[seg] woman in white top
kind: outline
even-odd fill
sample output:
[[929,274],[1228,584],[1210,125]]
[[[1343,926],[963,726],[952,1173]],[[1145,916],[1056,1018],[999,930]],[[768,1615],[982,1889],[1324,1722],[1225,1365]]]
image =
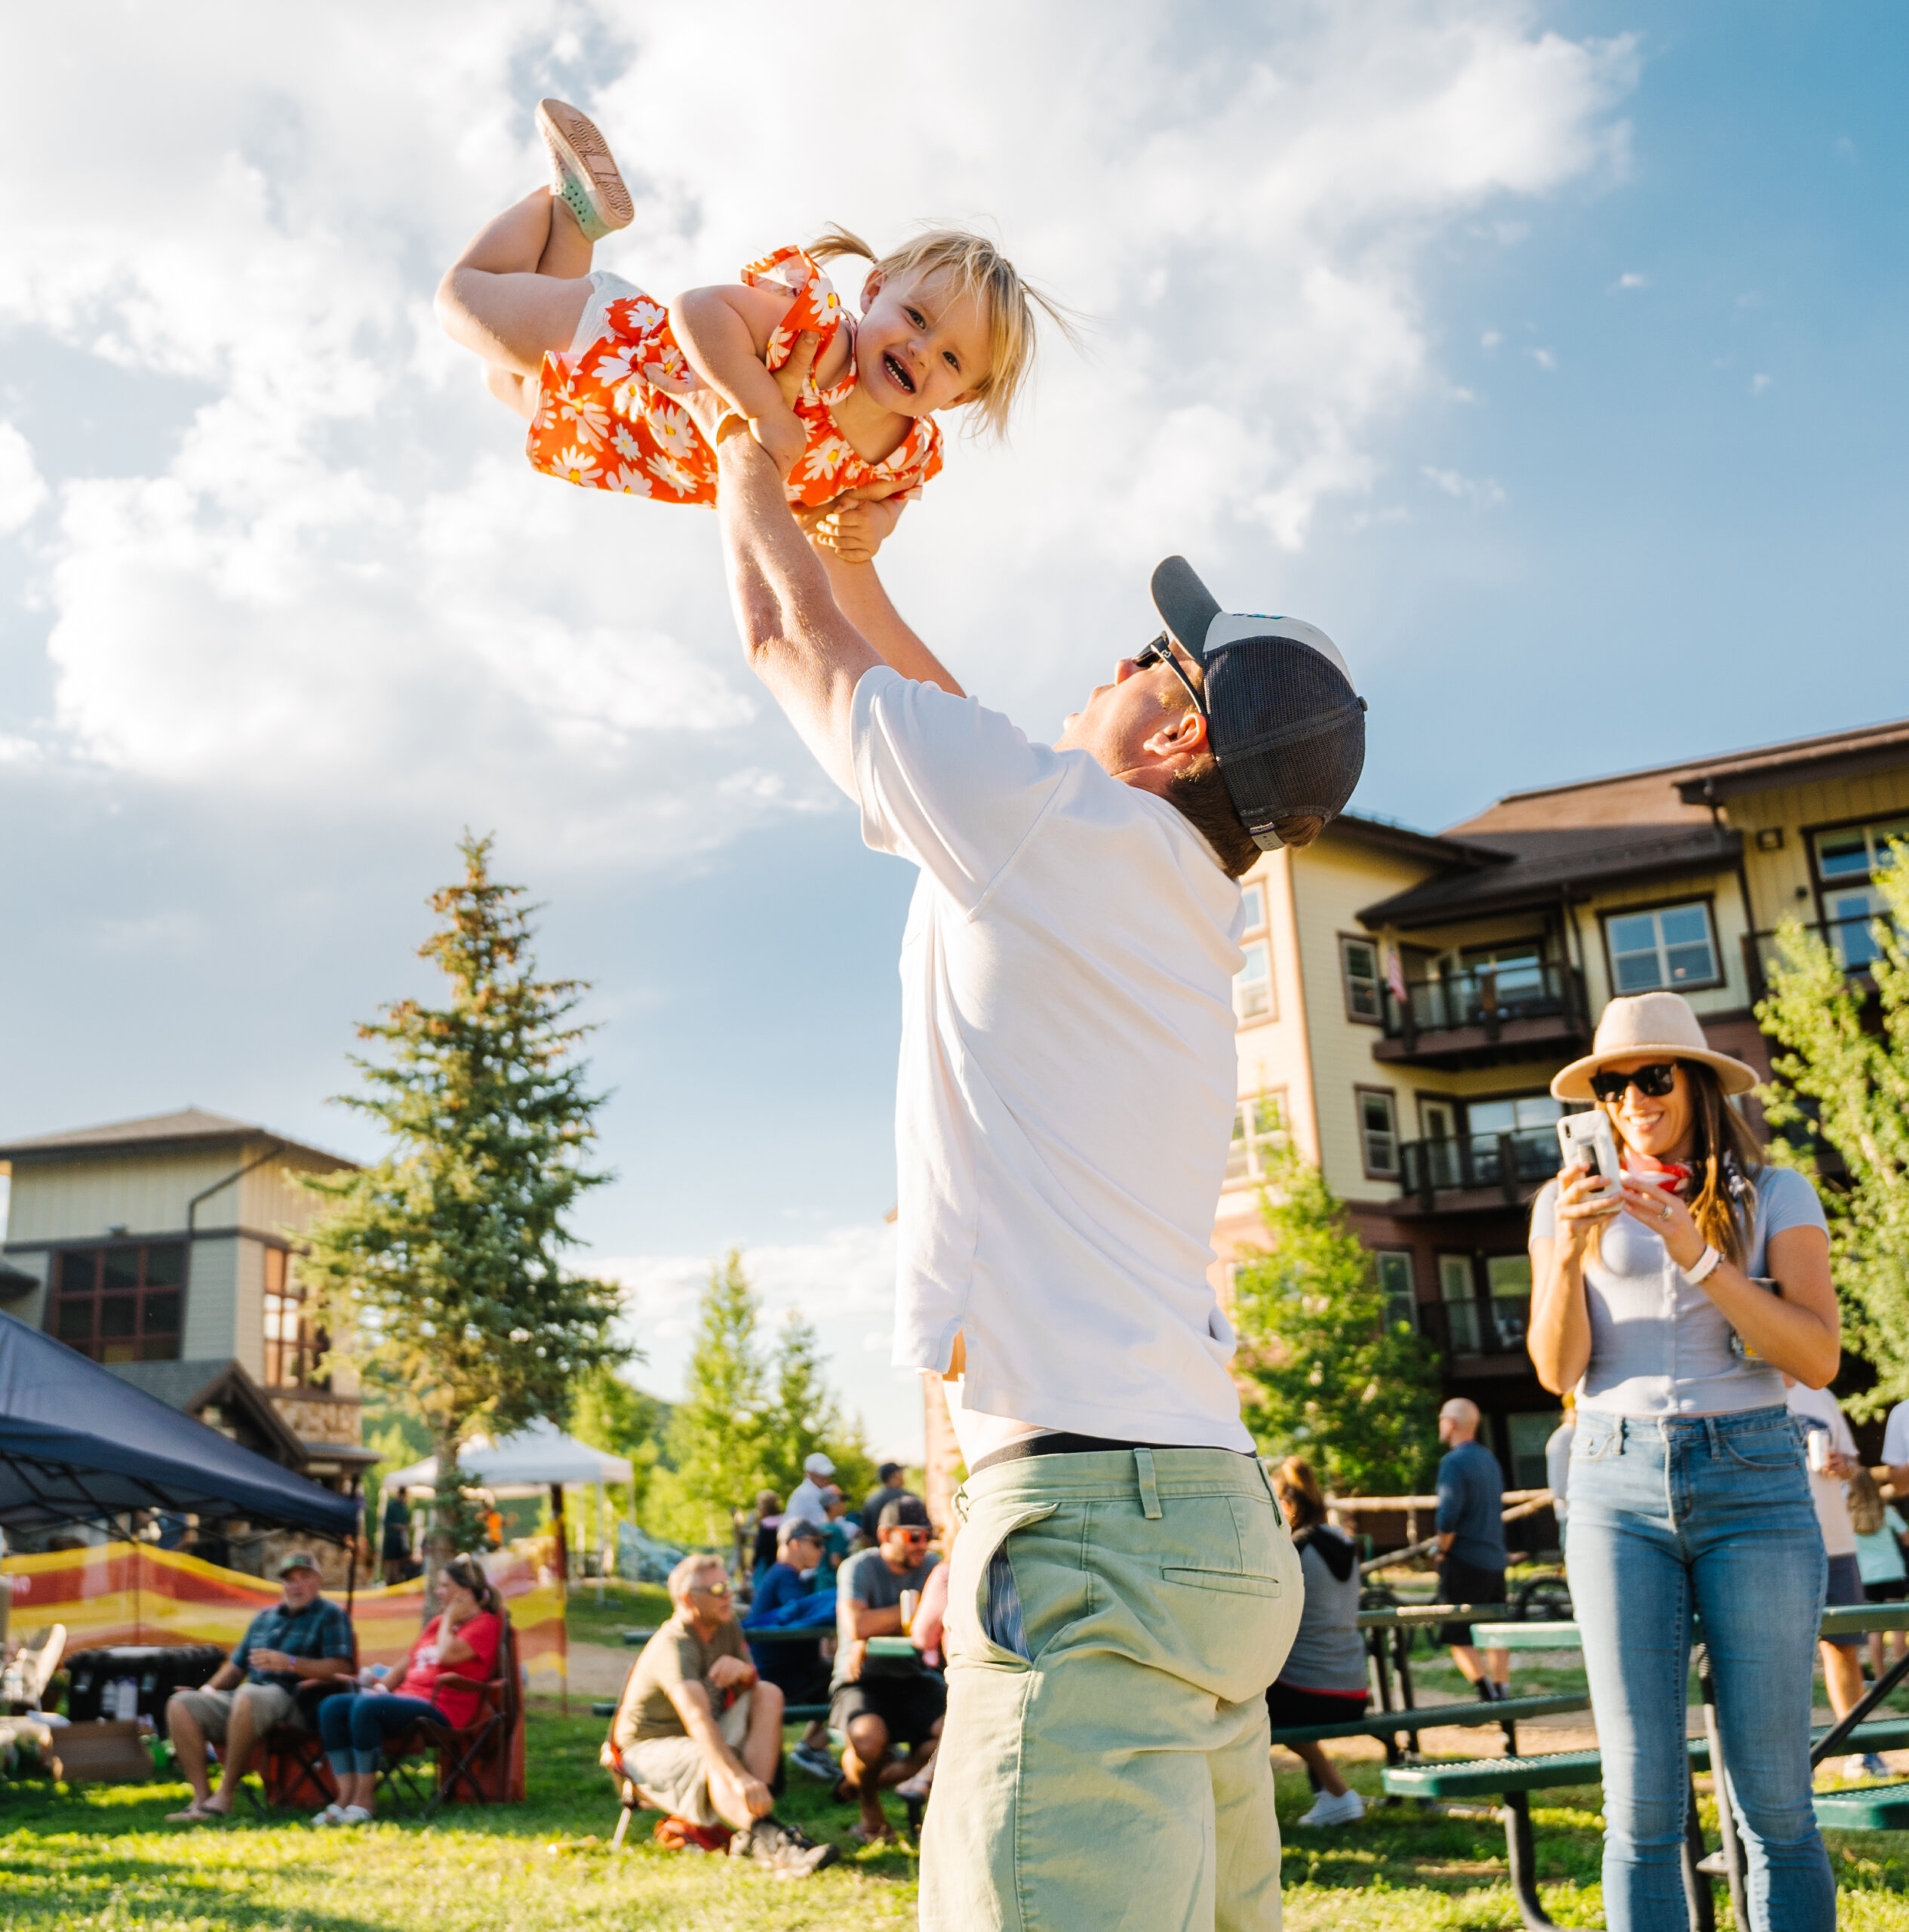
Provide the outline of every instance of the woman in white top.
[[1590,1054],[1552,1081],[1558,1098],[1594,1100],[1610,1121],[1622,1155],[1621,1204],[1585,1167],[1566,1168],[1534,1203],[1530,1246],[1535,1283],[1528,1344],[1541,1382],[1558,1393],[1575,1387],[1578,1419],[1569,1478],[1571,1579],[1602,1752],[1606,1821],[1603,1903],[1610,1932],[1686,1932],[1681,1863],[1688,1783],[1683,1724],[1692,1611],[1702,1616],[1715,1674],[1720,1723],[1748,1864],[1754,1932],[1832,1932],[1834,1887],[1812,1808],[1809,1761],[1812,1658],[1826,1575],[1800,1429],[1785,1408],[1784,1374],[1820,1388],[1840,1363],[1840,1327],[1822,1209],[1801,1175],[1772,1167],[1728,1098],[1757,1083],[1751,1067],[1711,1049],[1694,1012],[1680,995],[1655,992],[1609,1003]]

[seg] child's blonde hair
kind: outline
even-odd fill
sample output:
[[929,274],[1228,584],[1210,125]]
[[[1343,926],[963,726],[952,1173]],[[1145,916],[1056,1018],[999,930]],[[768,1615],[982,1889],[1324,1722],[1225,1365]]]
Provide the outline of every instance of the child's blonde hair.
[[1852,1528],[1858,1536],[1870,1536],[1884,1526],[1886,1507],[1880,1490],[1869,1469],[1860,1466],[1846,1481],[1846,1494]]
[[974,403],[987,429],[997,438],[1004,437],[1012,410],[1031,377],[1036,343],[1036,309],[1044,313],[1070,341],[1077,339],[1074,318],[1065,306],[1021,276],[995,244],[985,236],[952,229],[931,228],[924,230],[887,255],[881,255],[852,232],[832,223],[806,251],[819,262],[847,255],[868,260],[884,278],[944,273],[951,277],[959,294],[978,297],[988,311],[991,363],[986,376],[974,386]]

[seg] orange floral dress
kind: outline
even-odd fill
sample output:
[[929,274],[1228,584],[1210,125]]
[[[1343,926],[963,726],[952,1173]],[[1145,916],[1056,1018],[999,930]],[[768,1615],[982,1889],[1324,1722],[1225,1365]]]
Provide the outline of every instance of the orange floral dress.
[[[636,494],[663,502],[712,505],[717,498],[715,455],[687,411],[675,398],[702,386],[672,334],[666,306],[638,290],[605,304],[601,333],[579,351],[546,353],[526,453],[535,469],[577,485]],[[807,432],[807,444],[785,486],[792,506],[816,507],[850,488],[901,485],[895,496],[911,501],[942,466],[941,431],[930,415],[915,419],[900,445],[878,463],[864,460],[839,431],[832,409],[853,390],[857,378],[853,346],[855,324],[819,266],[799,248],[787,246],[743,269],[741,279],[752,286],[785,288],[791,304],[769,340],[765,365],[773,371],[786,362],[798,334],[812,329],[821,336],[818,361],[842,328],[849,330],[851,352],[843,378],[825,391],[810,380],[793,407]]]

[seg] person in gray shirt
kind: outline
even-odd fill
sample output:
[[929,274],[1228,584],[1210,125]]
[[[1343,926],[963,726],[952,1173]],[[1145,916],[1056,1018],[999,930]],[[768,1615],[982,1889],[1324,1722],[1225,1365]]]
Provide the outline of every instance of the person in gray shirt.
[[[1314,1472],[1302,1458],[1288,1457],[1273,1474],[1273,1488],[1301,1558],[1305,1594],[1300,1624],[1278,1678],[1265,1694],[1274,1729],[1333,1724],[1362,1715],[1369,1697],[1366,1653],[1357,1622],[1361,1589],[1354,1545],[1342,1531],[1326,1521],[1326,1506]],[[1317,1742],[1290,1745],[1305,1764],[1318,1799],[1299,1822],[1304,1826],[1336,1826],[1357,1822],[1364,1817],[1364,1805]]]

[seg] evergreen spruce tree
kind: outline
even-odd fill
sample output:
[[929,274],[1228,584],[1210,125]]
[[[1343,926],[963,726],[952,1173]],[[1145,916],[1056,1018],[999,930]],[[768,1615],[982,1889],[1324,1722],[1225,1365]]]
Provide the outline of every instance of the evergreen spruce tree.
[[[1886,909],[1869,927],[1840,930],[1871,936],[1880,953],[1866,966],[1875,989],[1873,1000],[1851,983],[1845,965],[1828,946],[1793,919],[1781,926],[1767,996],[1756,1008],[1760,1025],[1788,1051],[1772,1057],[1775,1080],[1763,1093],[1775,1162],[1799,1168],[1816,1182],[1831,1223],[1832,1266],[1845,1315],[1845,1346],[1874,1366],[1876,1386],[1850,1400],[1857,1412],[1875,1413],[1909,1396],[1909,843],[1891,841],[1889,864],[1875,875]],[[1847,1183],[1822,1185],[1815,1149],[1824,1143],[1842,1157]]]
[[813,1325],[797,1312],[785,1317],[770,1365],[774,1389],[765,1411],[761,1463],[764,1484],[785,1499],[802,1478],[806,1458],[841,1435],[838,1407],[826,1380],[819,1341]]
[[537,979],[531,951],[533,908],[520,903],[524,889],[490,878],[490,839],[463,840],[465,877],[429,902],[442,922],[420,950],[448,980],[444,1005],[401,1000],[358,1030],[385,1058],[352,1057],[370,1091],[340,1097],[386,1130],[391,1151],[373,1167],[306,1180],[325,1204],[299,1272],[316,1295],[335,1346],[425,1422],[439,1459],[438,1552],[472,1541],[474,1524],[460,1497],[456,1474],[461,1446],[480,1428],[505,1435],[540,1416],[562,1422],[577,1377],[628,1355],[608,1335],[618,1297],[615,1286],[567,1270],[568,1215],[583,1193],[611,1178],[585,1164],[601,1096],[589,1094],[578,1048],[589,1029],[570,1023],[585,989],[579,982]]
[[712,1270],[702,1298],[696,1337],[685,1378],[685,1395],[672,1414],[667,1445],[676,1489],[688,1514],[684,1526],[695,1542],[724,1546],[730,1540],[736,1509],[747,1507],[764,1481],[761,1467],[765,1434],[766,1380],[758,1340],[759,1304],[734,1249]]
[[1242,1342],[1234,1370],[1247,1386],[1243,1417],[1265,1456],[1304,1455],[1325,1484],[1343,1495],[1413,1494],[1429,1474],[1436,1441],[1436,1358],[1429,1344],[1404,1322],[1390,1323],[1372,1257],[1359,1241],[1339,1198],[1286,1136],[1268,1148],[1269,1170],[1260,1198],[1266,1243],[1241,1259],[1234,1278],[1234,1318]]

